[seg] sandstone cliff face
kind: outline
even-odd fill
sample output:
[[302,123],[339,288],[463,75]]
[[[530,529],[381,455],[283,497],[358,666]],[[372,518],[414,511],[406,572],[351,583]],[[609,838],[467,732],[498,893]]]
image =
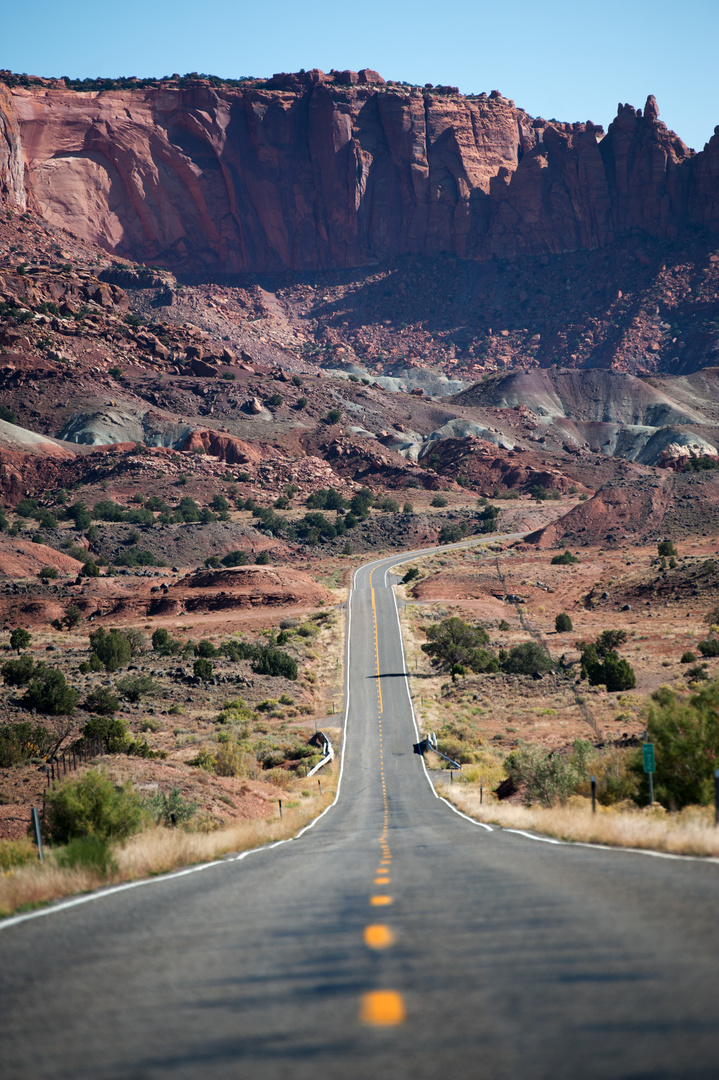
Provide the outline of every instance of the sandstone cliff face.
[[10,94],[5,86],[0,83],[0,203],[8,205],[11,209],[26,210],[26,203],[24,181],[24,162],[20,134]]
[[[217,89],[207,85],[83,93],[47,87],[13,88],[11,113],[0,104],[0,132],[20,131],[32,192],[46,218],[120,255],[190,273],[321,269],[361,265],[395,255],[444,253],[472,259],[595,248],[634,231],[671,239],[686,223],[719,228],[719,135],[697,156],[659,121],[655,100],[649,97],[644,112],[622,105],[606,135],[591,123],[568,125],[533,119],[495,92],[474,98],[384,86],[376,73],[337,73],[333,79],[313,71],[301,76],[275,76],[272,89]],[[13,157],[0,146],[0,181],[5,199],[23,178],[4,161],[18,161],[17,138]]]

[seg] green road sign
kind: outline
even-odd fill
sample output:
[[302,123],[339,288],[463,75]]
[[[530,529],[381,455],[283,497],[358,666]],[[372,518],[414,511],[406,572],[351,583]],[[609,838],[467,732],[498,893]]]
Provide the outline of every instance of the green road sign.
[[655,772],[655,764],[654,747],[652,743],[647,743],[642,746],[643,754],[643,768],[645,773],[650,774]]

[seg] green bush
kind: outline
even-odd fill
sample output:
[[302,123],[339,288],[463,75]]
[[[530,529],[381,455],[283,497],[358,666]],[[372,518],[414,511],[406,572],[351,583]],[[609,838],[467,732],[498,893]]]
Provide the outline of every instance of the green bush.
[[35,724],[29,721],[14,721],[0,725],[0,768],[7,768],[27,763],[30,758],[45,758],[50,754],[57,741],[57,737],[50,732],[41,724]]
[[452,617],[427,628],[426,633],[429,640],[421,649],[430,656],[432,665],[449,672],[459,667],[471,670],[476,673],[497,671],[499,666],[495,658],[483,647],[489,643],[489,637],[484,627],[471,625],[456,617]]
[[90,718],[83,727],[82,732],[83,737],[89,741],[101,741],[105,752],[109,754],[120,754],[125,752],[130,742],[127,724],[121,718],[107,715]]
[[156,558],[153,553],[146,549],[141,549],[136,546],[132,546],[120,553],[115,560],[116,565],[124,567],[149,566],[163,566],[167,565],[163,561]]
[[209,681],[213,676],[213,666],[210,660],[204,657],[198,657],[195,661],[193,667],[194,675],[205,682]]
[[330,426],[338,424],[341,420],[342,415],[341,410],[337,408],[334,408],[329,411],[323,421]]
[[116,682],[115,687],[118,692],[127,700],[133,703],[139,702],[143,697],[153,694],[158,688],[150,675],[127,675]]
[[209,640],[203,639],[198,644],[195,650],[197,656],[204,657],[210,659],[214,658],[219,654],[219,650],[215,648]]
[[34,709],[39,712],[54,715],[67,715],[73,712],[79,696],[79,692],[67,685],[64,674],[58,669],[42,667],[39,664],[21,703],[27,708]]
[[6,872],[37,861],[38,857],[37,850],[29,838],[25,837],[16,840],[0,839],[0,872]]
[[56,568],[46,566],[46,567],[41,568],[37,575],[41,580],[54,580],[58,578],[59,574]]
[[306,501],[307,507],[311,509],[337,510],[347,508],[347,502],[336,489],[331,487],[324,489],[320,489],[309,496]]
[[221,560],[222,565],[229,567],[234,567],[248,564],[249,560],[247,553],[240,550],[233,550],[223,557]]
[[89,638],[92,651],[100,660],[108,672],[114,671],[129,664],[132,654],[132,646],[128,635],[116,629],[112,629],[108,632],[101,627],[91,633]]
[[658,555],[661,557],[669,557],[671,556],[676,557],[678,554],[677,550],[672,542],[668,540],[664,540],[658,543]]
[[442,508],[447,506],[447,499],[443,496],[437,493],[432,499],[430,505],[434,507]]
[[168,792],[159,793],[144,800],[144,805],[149,815],[158,826],[171,827],[187,825],[196,812],[197,804],[185,800],[178,787],[174,787]]
[[270,557],[268,551],[262,551],[256,556],[255,563],[257,565],[270,565]]
[[2,667],[2,675],[6,684],[12,686],[20,686],[27,685],[34,675],[36,670],[34,662],[32,658],[28,653],[15,660],[7,661]]
[[261,649],[252,666],[254,673],[275,676],[281,676],[293,681],[297,679],[298,673],[297,663],[291,656],[280,649],[273,646],[268,646]]
[[691,651],[686,651],[681,655],[680,661],[682,664],[693,663],[698,659],[695,653]]
[[89,870],[105,877],[117,866],[113,858],[109,841],[94,835],[72,838],[65,847],[58,850],[56,856],[57,864],[63,868],[76,868]]
[[565,802],[572,793],[580,778],[580,773],[576,766],[569,758],[538,745],[520,742],[518,748],[508,755],[505,764],[509,777],[518,789],[522,789],[523,798],[526,804],[539,803],[546,807]]
[[[679,809],[688,805],[709,805],[714,799],[714,769],[719,767],[719,682],[713,682],[687,698],[664,686],[653,694],[647,721],[647,738],[655,747],[656,772],[654,776],[655,793],[660,802],[672,809]],[[644,780],[641,753],[636,753],[635,772]]]
[[554,556],[551,560],[551,565],[569,565],[578,563],[579,559],[575,556],[567,549],[562,554]]
[[698,642],[698,648],[703,657],[715,657],[719,656],[719,638],[709,638]]
[[534,641],[528,641],[513,647],[502,663],[503,670],[509,673],[528,675],[532,675],[536,673],[544,673],[552,669],[554,665],[551,658],[540,644]]
[[55,789],[50,789],[46,794],[45,820],[44,826],[47,837],[53,842],[66,844],[76,838],[92,837],[99,841],[116,841],[124,839],[140,829],[142,822],[142,809],[140,801],[128,785],[118,788],[105,771],[90,770],[78,779],[68,781]]
[[573,629],[572,621],[569,615],[565,613],[559,613],[555,619],[555,631],[558,633],[562,633],[571,632]]
[[11,632],[10,642],[11,648],[18,652],[22,651],[30,646],[32,639],[30,632],[23,628],[16,628]]
[[115,713],[119,708],[119,699],[106,687],[99,687],[88,693],[84,706],[87,710],[102,716],[109,716]]
[[420,576],[420,572],[418,568],[410,568],[404,575],[401,580],[401,584],[407,584]]
[[168,630],[163,627],[159,627],[154,632],[151,639],[153,650],[164,656],[176,655],[182,651],[182,643],[177,639],[172,638]]

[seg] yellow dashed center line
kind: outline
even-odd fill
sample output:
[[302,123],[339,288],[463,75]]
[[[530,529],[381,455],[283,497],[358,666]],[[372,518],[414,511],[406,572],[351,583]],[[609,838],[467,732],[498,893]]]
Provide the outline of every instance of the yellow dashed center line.
[[364,934],[364,941],[367,946],[374,949],[382,949],[391,945],[394,940],[392,932],[388,926],[383,924],[372,924],[365,927]]
[[381,990],[364,994],[362,998],[360,1017],[362,1023],[373,1026],[393,1026],[403,1023],[406,1018],[405,1008],[401,995],[394,991]]

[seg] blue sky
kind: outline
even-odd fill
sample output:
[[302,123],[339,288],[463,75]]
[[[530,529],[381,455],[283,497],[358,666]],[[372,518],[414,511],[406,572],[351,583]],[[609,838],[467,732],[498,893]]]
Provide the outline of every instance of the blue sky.
[[270,4],[208,0],[202,4],[185,0],[129,0],[113,5],[81,0],[37,0],[31,5],[7,5],[0,26],[0,67],[44,76],[157,75],[195,71],[230,77],[306,69],[374,67],[386,78],[457,85],[464,92],[499,90],[533,115],[609,124],[620,101],[642,107],[648,93],[656,94],[662,119],[693,147],[700,150],[719,122],[719,83],[716,58],[719,41],[719,0],[605,0],[601,4],[574,0],[517,0],[512,4],[481,0],[367,0],[349,5],[339,0],[317,0],[310,4],[276,0]]

